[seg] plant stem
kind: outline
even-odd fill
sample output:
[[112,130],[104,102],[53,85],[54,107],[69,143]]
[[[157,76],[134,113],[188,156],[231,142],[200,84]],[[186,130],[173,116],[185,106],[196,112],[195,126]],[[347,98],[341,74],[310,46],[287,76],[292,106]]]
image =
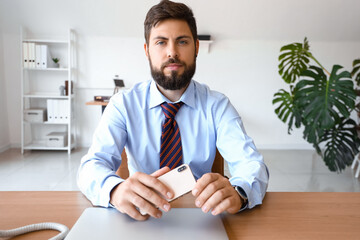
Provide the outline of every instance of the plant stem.
[[326,73],[330,76],[331,75],[329,71],[324,67],[323,67],[317,59],[310,53],[309,55],[311,59],[313,59]]

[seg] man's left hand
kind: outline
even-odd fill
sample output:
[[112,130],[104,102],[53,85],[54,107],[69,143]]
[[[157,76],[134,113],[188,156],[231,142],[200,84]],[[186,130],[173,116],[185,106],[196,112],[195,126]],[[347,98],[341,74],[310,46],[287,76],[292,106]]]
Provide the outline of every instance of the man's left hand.
[[214,215],[217,215],[225,211],[232,214],[237,213],[240,209],[244,200],[242,199],[230,183],[228,179],[216,173],[207,173],[202,176],[197,182],[193,190],[192,189],[192,194],[196,197],[195,204],[198,207],[203,209],[201,210],[205,213],[212,209],[211,213]]

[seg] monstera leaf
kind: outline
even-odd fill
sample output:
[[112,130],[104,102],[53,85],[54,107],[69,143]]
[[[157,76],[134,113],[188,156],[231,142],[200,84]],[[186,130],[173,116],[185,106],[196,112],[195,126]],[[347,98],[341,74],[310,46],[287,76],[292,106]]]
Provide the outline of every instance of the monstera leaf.
[[360,85],[360,59],[357,59],[353,61],[353,69],[351,73],[352,77],[354,77],[354,78],[357,83],[357,85]]
[[357,138],[356,123],[351,119],[341,118],[340,122],[331,129],[325,132],[320,140],[322,142],[326,142],[324,154],[323,158],[326,164],[331,171],[335,171],[339,172],[347,166],[351,165],[355,155],[359,152],[358,149],[360,145],[359,139]]
[[279,56],[280,63],[278,67],[279,69],[279,73],[283,79],[287,83],[294,83],[299,76],[300,76],[301,72],[308,68],[309,59],[311,55],[309,51],[309,45],[306,37],[303,43],[295,43],[284,46],[281,48],[280,52],[284,52]]
[[294,106],[293,101],[293,96],[288,92],[281,88],[278,92],[274,94],[274,98],[272,103],[275,104],[280,103],[280,105],[275,109],[275,113],[278,115],[279,119],[283,121],[285,124],[289,118],[288,126],[288,134],[289,132],[289,135],[295,120],[295,125],[298,129],[299,128],[301,124],[301,115],[296,106]]
[[323,157],[322,154],[319,144],[320,144],[320,139],[323,134],[324,134],[324,130],[320,128],[319,127],[319,123],[314,121],[312,121],[312,122],[304,124],[305,128],[304,126],[303,136],[309,143],[313,144],[313,146],[319,155]]
[[[327,71],[313,55],[309,51],[309,45],[306,37],[303,43],[295,43],[287,45],[281,48],[279,59],[279,73],[285,82],[290,85],[290,91],[288,92],[283,89],[274,94],[273,104],[277,105],[275,111],[280,120],[288,124],[288,131],[289,135],[294,125],[297,127],[304,126],[303,136],[307,141],[313,145],[317,152],[324,160],[326,164],[331,171],[341,171],[353,161],[354,155],[358,153],[358,147],[360,147],[360,140],[357,134],[356,128],[356,124],[350,117],[350,113],[354,110],[356,94],[353,84],[352,76],[360,87],[360,59],[356,59],[353,63],[353,69],[351,73],[341,70],[342,66],[334,65],[331,72]],[[318,67],[309,65],[310,60],[315,63]]]
[[350,112],[354,109],[356,95],[353,86],[350,73],[346,71],[340,72],[338,75],[338,72],[342,67],[338,65],[334,65],[328,80],[322,69],[313,65],[307,70],[303,72],[301,76],[307,79],[300,80],[296,86],[298,90],[295,95],[295,103],[302,111],[302,116],[305,121],[304,125],[314,124],[317,126],[313,128],[318,128],[326,130],[332,128],[340,119],[342,117],[348,118],[350,116]]

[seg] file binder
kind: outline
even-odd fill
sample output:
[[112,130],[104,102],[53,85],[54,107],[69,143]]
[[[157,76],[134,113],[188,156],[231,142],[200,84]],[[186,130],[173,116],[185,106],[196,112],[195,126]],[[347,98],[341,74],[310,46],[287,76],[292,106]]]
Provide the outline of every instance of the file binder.
[[35,58],[36,68],[41,68],[41,45],[36,45],[35,48]]
[[54,122],[53,103],[54,100],[52,99],[47,99],[47,114],[48,122]]
[[48,51],[47,47],[48,49],[47,45],[41,45],[41,68],[45,69],[46,67],[47,69],[47,52]]
[[35,68],[35,43],[28,43],[29,49],[28,48],[29,52],[29,68]]
[[70,118],[70,111],[69,100],[49,99],[47,101],[47,112],[48,122],[59,123],[68,123]]
[[27,42],[23,42],[23,67],[25,68],[29,68],[29,55],[28,44]]

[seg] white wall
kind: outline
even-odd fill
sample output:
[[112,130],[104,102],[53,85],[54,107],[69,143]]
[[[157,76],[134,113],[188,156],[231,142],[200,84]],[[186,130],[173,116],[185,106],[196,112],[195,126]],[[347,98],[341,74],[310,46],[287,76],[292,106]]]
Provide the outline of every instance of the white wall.
[[5,81],[4,76],[4,68],[3,41],[2,32],[0,32],[0,152],[4,151],[5,150],[10,147],[9,135],[8,126],[8,112],[6,102],[7,104],[7,97]]
[[[287,126],[277,119],[271,102],[273,95],[278,89],[287,87],[278,75],[277,62],[280,47],[294,41],[302,41],[306,34],[310,38],[311,49],[319,61],[329,69],[335,64],[340,64],[350,70],[352,60],[360,56],[360,35],[355,30],[359,15],[348,14],[345,19],[355,24],[354,30],[347,32],[342,29],[338,31],[341,35],[331,38],[331,32],[328,26],[324,27],[323,37],[319,27],[314,20],[314,28],[306,20],[306,25],[302,25],[304,15],[294,20],[301,31],[290,30],[294,22],[285,23],[286,18],[281,21],[276,11],[288,12],[299,5],[294,2],[284,4],[285,9],[278,10],[279,6],[267,4],[277,21],[272,25],[265,21],[271,21],[271,13],[261,20],[257,20],[261,15],[251,16],[248,22],[239,22],[239,27],[243,29],[244,37],[239,36],[242,32],[235,28],[237,14],[246,14],[246,11],[237,12],[232,9],[233,16],[224,15],[224,19],[212,14],[206,17],[206,11],[202,11],[199,2],[194,2],[193,11],[198,14],[199,33],[213,33],[214,42],[208,54],[201,49],[197,64],[196,80],[207,84],[213,89],[222,92],[228,96],[242,117],[247,131],[259,148],[312,148],[302,138],[302,132],[296,129],[291,136],[287,134]],[[78,139],[81,146],[90,146],[92,134],[100,118],[101,110],[96,106],[86,106],[85,102],[91,100],[94,95],[111,95],[113,87],[112,77],[118,73],[128,88],[136,83],[150,78],[148,63],[145,57],[143,48],[142,23],[146,12],[151,5],[157,1],[146,1],[146,6],[137,7],[138,3],[126,1],[105,1],[102,5],[97,1],[90,1],[94,6],[86,14],[78,11],[82,7],[86,9],[88,1],[75,1],[73,8],[69,1],[64,1],[65,6],[59,7],[57,1],[48,1],[42,8],[42,16],[36,15],[36,22],[28,12],[36,12],[39,1],[35,0],[26,1],[26,6],[22,6],[20,0],[3,2],[0,1],[0,7],[6,7],[10,10],[0,13],[11,21],[4,25],[3,36],[3,55],[7,60],[3,65],[5,70],[4,75],[6,84],[9,136],[11,146],[20,146],[20,105],[19,26],[24,25],[33,31],[34,35],[51,36],[66,34],[67,27],[74,26],[78,34],[78,60],[77,103],[76,109],[79,129]],[[316,18],[324,25],[330,14],[326,11],[318,11]],[[266,2],[262,1],[256,4],[252,1],[243,0],[241,6],[250,5],[253,13],[255,7],[260,7]],[[120,14],[127,14],[121,21],[112,15],[117,13],[113,8],[118,9]],[[251,25],[259,27],[262,21],[266,25],[266,29],[252,30]],[[342,2],[333,0],[330,5],[335,9]],[[276,24],[281,22],[286,28],[281,32]],[[16,19],[11,13],[15,9],[20,14]],[[229,1],[228,2],[239,7],[239,1]],[[307,2],[300,11],[306,12],[305,7],[311,3]],[[65,16],[55,22],[52,18]],[[39,21],[44,19],[48,20],[48,24]],[[1,127],[6,124],[0,118]],[[213,0],[208,4],[217,4]],[[270,35],[273,29],[275,35]],[[328,1],[321,1],[324,5]],[[260,12],[266,11],[262,7]],[[285,2],[278,0],[274,2]]]
[[21,97],[20,93],[21,89],[20,72],[20,64],[19,60],[20,56],[20,40],[19,35],[11,34],[3,34],[3,48],[4,70],[3,72],[5,81],[4,85],[6,86],[5,94],[6,98],[5,104],[6,102],[7,116],[7,128],[9,132],[9,140],[12,147],[21,147]]
[[[211,54],[199,57],[198,72],[196,77],[200,80],[205,82],[214,89],[224,93],[228,96],[242,117],[249,135],[253,137],[259,148],[312,148],[302,138],[302,131],[295,129],[292,135],[287,135],[287,126],[278,119],[274,112],[275,107],[272,104],[273,94],[282,88],[288,90],[288,85],[284,83],[278,74],[277,70],[279,51],[282,46],[288,43],[283,41],[220,41],[213,45]],[[351,70],[351,64],[353,59],[360,55],[360,42],[311,42],[311,48],[313,53],[322,64],[331,70],[332,64],[339,64]]]

